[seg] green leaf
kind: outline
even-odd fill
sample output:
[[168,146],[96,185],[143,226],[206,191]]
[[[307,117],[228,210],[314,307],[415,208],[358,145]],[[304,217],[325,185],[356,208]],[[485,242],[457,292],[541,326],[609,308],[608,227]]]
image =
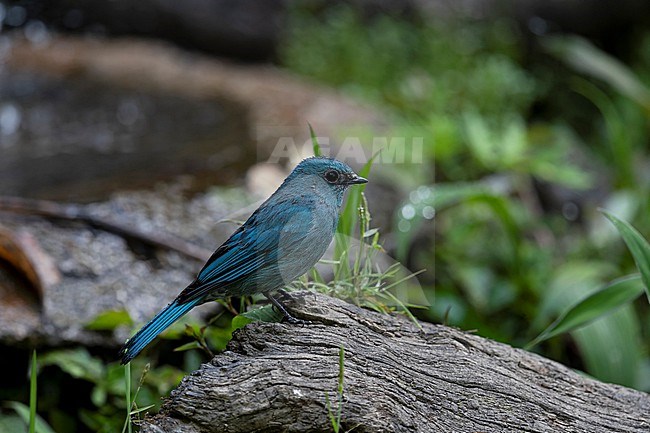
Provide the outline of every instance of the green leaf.
[[612,223],[616,228],[625,242],[631,252],[644,284],[647,298],[650,302],[650,245],[646,239],[629,223],[618,218],[612,214],[606,211],[601,209],[601,211]]
[[40,357],[40,364],[41,368],[48,365],[55,365],[74,378],[83,379],[95,383],[99,383],[103,378],[105,374],[104,365],[100,359],[92,357],[86,349],[82,348],[76,349],[69,349],[50,352]]
[[602,381],[618,384],[639,389],[640,369],[645,350],[643,346],[639,319],[632,304],[629,304],[618,309],[612,313],[600,318],[581,328],[570,333],[579,350],[587,372]]
[[91,393],[91,400],[94,405],[100,407],[105,406],[108,395],[106,387],[101,385],[98,385],[94,387]]
[[340,428],[334,415],[334,414],[328,392],[325,393],[326,407],[328,412],[328,416],[333,429],[334,433],[338,433]]
[[569,65],[577,71],[604,81],[621,93],[645,107],[650,109],[650,90],[636,75],[631,69],[613,57],[600,50],[584,38],[573,36],[565,37],[549,37],[543,43],[546,49]]
[[98,315],[91,321],[86,324],[85,328],[89,330],[102,331],[111,331],[119,326],[124,325],[132,326],[133,322],[129,314],[126,310],[112,310],[103,312]]
[[[22,403],[13,401],[6,404],[16,412],[25,423],[25,424],[29,425],[30,421],[30,408],[26,405]],[[54,431],[40,416],[36,415],[35,422],[35,433],[55,433]]]
[[538,152],[535,158],[530,161],[529,169],[532,174],[544,180],[563,185],[576,189],[587,189],[592,183],[592,178],[590,174],[579,168],[567,164],[563,165],[556,159],[544,159],[543,152]]
[[514,168],[525,160],[528,145],[526,125],[521,117],[514,117],[500,130],[491,130],[485,118],[476,113],[467,112],[463,117],[467,142],[474,157],[485,166],[492,169]]
[[309,129],[314,153],[314,156],[322,156],[322,153],[317,138],[313,129],[312,125],[308,122]]
[[200,340],[202,336],[203,332],[202,334],[201,326],[196,324],[187,324],[186,322],[185,327],[185,335],[189,336],[195,339]]
[[491,168],[500,161],[499,154],[499,150],[495,143],[497,141],[492,134],[483,118],[475,113],[468,112],[463,116],[465,133],[469,147],[473,155],[480,163],[486,167]]
[[232,319],[231,325],[231,329],[233,330],[242,328],[248,324],[254,322],[254,320],[244,316],[240,314]]
[[17,415],[9,412],[5,413],[0,413],[0,431],[3,432],[21,432],[21,433],[25,431],[25,425],[22,419]]
[[618,279],[605,286],[604,288],[588,296],[570,308],[536,338],[527,345],[527,348],[531,348],[541,342],[562,333],[574,330],[615,309],[632,301],[642,293],[643,289],[643,285],[638,275],[634,275]]
[[568,305],[572,305],[598,290],[608,276],[617,274],[617,266],[596,260],[575,260],[567,261],[560,265],[556,266],[551,277],[546,283],[539,294],[541,298],[534,318],[530,323],[530,330],[536,334],[542,331],[550,322],[564,311]]
[[367,238],[372,236],[379,231],[378,230],[377,228],[372,228],[363,233],[363,238]]
[[[241,327],[247,324],[255,321],[270,322],[279,322],[283,319],[283,315],[275,310],[272,305],[266,305],[259,308],[256,308],[245,312],[233,319],[233,324],[241,324],[240,328]],[[241,318],[236,321],[237,318]]]
[[198,341],[194,341],[187,343],[177,347],[173,349],[174,352],[178,352],[190,350],[194,349],[198,349],[202,348]]

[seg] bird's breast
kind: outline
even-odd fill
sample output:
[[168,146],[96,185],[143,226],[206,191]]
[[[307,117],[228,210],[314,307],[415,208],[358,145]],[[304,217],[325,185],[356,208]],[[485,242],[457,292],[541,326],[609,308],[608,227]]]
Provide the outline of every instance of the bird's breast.
[[[286,285],[310,270],[323,255],[332,240],[338,219],[338,211],[330,206],[320,206],[310,208],[309,221],[303,220],[289,223],[286,230],[282,231],[278,241],[277,270]],[[305,217],[297,214],[296,218]]]

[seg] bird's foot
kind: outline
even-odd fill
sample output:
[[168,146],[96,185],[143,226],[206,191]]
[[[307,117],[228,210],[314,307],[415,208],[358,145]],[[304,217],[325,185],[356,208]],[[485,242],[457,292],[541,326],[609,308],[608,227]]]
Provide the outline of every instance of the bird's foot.
[[276,299],[269,294],[264,294],[271,302],[283,315],[285,319],[288,323],[293,324],[307,325],[313,323],[307,320],[299,319],[290,314],[284,306]]
[[284,315],[285,320],[289,323],[291,324],[300,325],[308,325],[313,323],[309,320],[299,319],[295,317],[290,314],[285,310]]

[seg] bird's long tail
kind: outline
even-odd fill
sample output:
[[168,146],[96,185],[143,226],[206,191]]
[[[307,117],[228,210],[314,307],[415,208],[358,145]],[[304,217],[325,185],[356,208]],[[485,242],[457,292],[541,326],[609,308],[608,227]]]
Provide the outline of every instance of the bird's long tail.
[[126,364],[138,355],[153,339],[186,313],[195,306],[199,304],[199,298],[185,303],[179,303],[177,299],[172,302],[163,309],[131,338],[123,346],[119,353],[121,360],[121,364]]

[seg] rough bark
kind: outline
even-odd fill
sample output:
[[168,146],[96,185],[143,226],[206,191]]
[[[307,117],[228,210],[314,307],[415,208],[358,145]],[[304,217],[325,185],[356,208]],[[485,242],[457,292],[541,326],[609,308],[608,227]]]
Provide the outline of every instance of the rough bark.
[[160,413],[147,419],[142,426],[142,433],[179,432],[332,432],[326,405],[327,393],[335,409],[340,345],[345,347],[344,393],[341,431],[368,432],[563,432],[650,432],[650,396],[644,393],[590,379],[541,356],[444,326],[423,323],[421,330],[403,317],[378,314],[326,296],[301,291],[283,299],[296,315],[315,322],[305,326],[255,322],[236,332],[227,350],[186,378],[164,403]]

